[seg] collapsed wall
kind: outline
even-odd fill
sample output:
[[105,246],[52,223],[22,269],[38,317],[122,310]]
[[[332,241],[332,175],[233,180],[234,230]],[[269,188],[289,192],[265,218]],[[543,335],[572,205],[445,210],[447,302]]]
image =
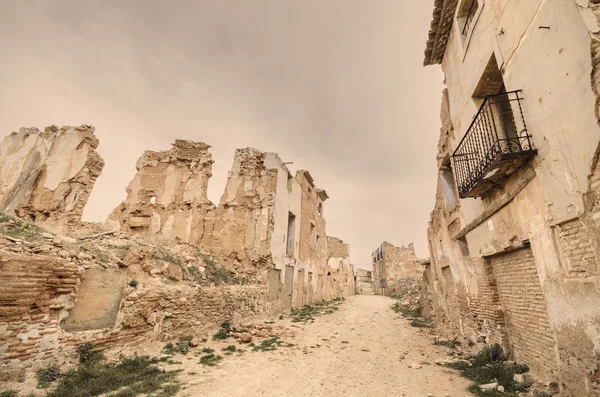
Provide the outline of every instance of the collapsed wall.
[[[327,287],[332,286],[326,289],[326,294],[332,293],[334,297],[347,297],[355,293],[354,272],[353,266],[350,262],[349,256],[350,252],[349,244],[345,243],[340,239],[335,237],[327,236],[327,263],[330,269],[327,274]],[[331,299],[331,296],[326,295],[326,299]]]
[[266,289],[264,285],[241,285],[226,277],[210,257],[199,253],[188,245],[150,247],[145,239],[135,239],[123,234],[116,237],[103,236],[93,241],[72,244],[17,220],[2,220],[0,224],[2,230],[10,229],[15,237],[0,235],[0,283],[3,289],[0,301],[0,382],[23,381],[31,369],[35,370],[54,364],[73,363],[77,346],[89,342],[101,349],[120,348],[152,341],[166,341],[185,336],[206,336],[206,330],[225,321],[232,321],[238,324],[271,310],[271,305],[265,300]]
[[104,162],[95,150],[100,142],[94,135],[95,127],[84,125],[77,127],[64,126],[59,128],[53,125],[41,131],[36,128],[21,128],[18,133],[14,131],[0,143],[0,211],[33,221],[51,230],[62,231],[74,227],[80,223],[83,211],[96,180],[103,168]]
[[214,229],[211,244],[212,249],[238,271],[253,273],[256,267],[262,267],[271,262],[272,248],[271,239],[275,221],[274,216],[275,196],[279,174],[276,168],[269,165],[269,154],[250,148],[236,150],[233,166],[229,174],[226,186],[219,205],[216,211]]
[[168,240],[178,238],[186,242],[194,244],[209,243],[212,230],[214,207],[207,197],[208,181],[212,174],[212,157],[209,151],[210,146],[203,143],[183,140],[176,140],[171,149],[166,151],[145,151],[136,164],[137,173],[127,188],[127,199],[118,206],[108,218],[108,223],[117,229],[131,233]]
[[402,295],[409,289],[413,289],[414,280],[420,280],[424,270],[423,261],[417,257],[412,243],[405,247],[398,247],[388,242],[383,242],[379,248],[372,254],[373,266],[373,277],[374,289],[376,294],[391,296]]
[[360,268],[356,268],[355,272],[356,294],[373,294],[374,290],[373,291],[373,286],[372,271]]
[[[0,282],[7,293],[0,296],[0,332],[0,366],[0,380],[22,380],[29,370],[72,361],[77,346],[88,341],[104,349],[197,334],[224,321],[246,321],[255,315],[272,314],[323,300],[344,297],[354,293],[353,269],[349,261],[349,246],[338,239],[326,237],[323,203],[328,197],[325,191],[316,188],[310,174],[301,170],[293,177],[284,162],[274,153],[263,153],[251,148],[238,150],[219,207],[215,208],[206,195],[213,162],[207,144],[177,140],[168,151],[146,151],[137,162],[137,173],[127,188],[127,198],[110,215],[105,225],[81,223],[81,212],[102,163],[93,150],[98,143],[93,136],[93,128],[84,126],[41,133],[37,141],[30,141],[28,133],[13,135],[3,142],[0,173],[25,181],[20,188],[8,186],[4,178],[0,197],[8,208],[23,197],[38,205],[38,194],[48,194],[41,186],[50,178],[64,180],[55,193],[67,190],[64,184],[79,193],[71,200],[78,203],[62,218],[50,211],[46,219],[67,222],[70,237],[52,234],[16,218],[0,214]],[[39,222],[41,217],[24,211],[32,208],[21,205],[11,212]],[[72,167],[66,167],[56,158],[59,148],[74,154],[65,160]],[[29,152],[14,142],[26,142]],[[27,179],[33,169],[34,183]],[[8,171],[18,169],[18,177]],[[76,173],[72,180],[64,176]]]

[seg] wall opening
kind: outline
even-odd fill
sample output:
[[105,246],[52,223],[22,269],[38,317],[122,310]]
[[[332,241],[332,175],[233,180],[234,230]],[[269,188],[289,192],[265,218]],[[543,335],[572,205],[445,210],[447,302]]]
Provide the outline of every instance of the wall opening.
[[448,164],[448,166],[441,170],[441,180],[444,194],[446,201],[446,209],[451,210],[455,208],[458,203],[458,197],[456,189],[456,185],[454,176],[452,168]]
[[486,97],[491,109],[490,116],[500,139],[509,139],[518,137],[517,127],[514,118],[514,114],[518,114],[519,109],[512,110],[512,106],[519,106],[519,102],[509,100],[501,69],[498,64],[494,53],[492,54],[478,83],[472,96],[474,103],[480,108],[486,99]]
[[294,256],[295,238],[295,228],[296,218],[293,213],[289,212],[288,217],[288,230],[287,234],[286,255],[290,257]]
[[470,257],[470,253],[466,237],[463,237],[458,239],[458,242],[461,253],[463,257]]
[[310,237],[311,247],[315,248],[317,241],[317,237],[315,224],[311,222],[310,229]]
[[479,4],[478,0],[463,0],[458,9],[457,18],[458,26],[460,30],[462,42],[465,43],[474,25],[474,19],[477,12],[479,8]]

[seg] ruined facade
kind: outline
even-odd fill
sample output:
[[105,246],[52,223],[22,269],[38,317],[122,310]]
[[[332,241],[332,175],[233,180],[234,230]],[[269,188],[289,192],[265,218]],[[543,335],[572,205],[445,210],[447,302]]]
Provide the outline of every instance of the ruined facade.
[[565,396],[594,396],[600,393],[600,284],[597,277],[600,254],[597,214],[600,183],[597,169],[600,138],[598,115],[599,6],[597,1],[577,1],[571,0],[516,2],[489,0],[440,0],[435,3],[434,16],[425,54],[425,65],[442,64],[447,88],[443,94],[441,114],[442,127],[438,148],[439,175],[435,205],[428,231],[431,259],[425,274],[428,311],[434,314],[439,324],[476,342],[502,344],[516,360],[527,362],[538,379],[558,382]]
[[394,296],[403,294],[407,279],[418,279],[422,276],[423,270],[423,261],[418,258],[415,253],[413,243],[409,244],[408,247],[397,247],[388,242],[383,242],[372,254],[372,262],[373,270],[372,275],[374,292],[379,295]]
[[127,199],[117,207],[109,217],[108,223],[115,229],[151,237],[158,237],[166,240],[177,238],[192,244],[206,243],[212,233],[214,205],[207,199],[208,180],[212,175],[212,157],[207,144],[182,140],[176,140],[171,150],[157,152],[145,151],[136,164],[137,173],[127,188]]
[[354,272],[354,267],[350,262],[349,256],[350,252],[349,244],[345,243],[339,238],[327,236],[327,272],[325,292],[325,299],[337,298],[342,297],[346,297],[355,293]]
[[373,280],[372,271],[360,268],[355,268],[355,284],[356,294],[365,295],[374,293],[373,284]]
[[[216,207],[207,199],[207,189],[213,163],[208,144],[177,140],[170,150],[144,153],[137,163],[137,173],[128,187],[126,200],[115,209],[105,224],[81,223],[81,212],[104,163],[94,150],[99,145],[92,126],[51,128],[42,133],[35,129],[25,129],[6,138],[0,147],[0,285],[0,382],[22,380],[34,370],[48,365],[72,362],[76,346],[89,341],[103,349],[156,340],[164,341],[192,334],[205,335],[210,328],[225,321],[239,324],[259,315],[271,315],[322,300],[345,297],[354,293],[353,269],[349,261],[349,246],[338,239],[327,237],[324,210],[327,193],[317,188],[309,171],[299,170],[294,177],[276,154],[260,152],[250,148],[237,150],[220,206]],[[63,234],[58,236],[40,228],[36,224]]]
[[64,126],[60,127],[54,126],[46,127],[43,132],[36,128],[22,128],[17,132],[13,132],[0,143],[0,211],[34,221],[48,229],[62,232],[80,223],[83,211],[96,180],[103,168],[104,162],[96,151],[99,142],[94,133],[94,127],[84,125],[77,127]]

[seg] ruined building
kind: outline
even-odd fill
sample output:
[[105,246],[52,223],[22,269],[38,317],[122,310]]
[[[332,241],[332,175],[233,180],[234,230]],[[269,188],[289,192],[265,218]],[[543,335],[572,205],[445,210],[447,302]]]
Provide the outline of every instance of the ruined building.
[[356,268],[355,271],[355,283],[356,293],[361,295],[372,294],[374,293],[373,284],[373,280],[372,271],[360,268]]
[[115,209],[108,219],[108,223],[113,229],[151,237],[159,237],[166,240],[177,238],[192,244],[199,244],[208,242],[212,233],[214,205],[207,198],[208,182],[212,174],[212,157],[207,144],[180,140],[176,140],[172,149],[159,152],[145,151],[136,164],[137,173],[127,188],[127,199]]
[[388,242],[383,242],[372,254],[372,262],[373,270],[372,274],[374,294],[390,296],[402,295],[406,288],[407,284],[411,284],[422,277],[423,271],[423,262],[415,254],[414,247],[412,243],[407,247],[397,247]]
[[82,224],[80,215],[104,163],[95,151],[98,143],[92,126],[23,130],[5,139],[0,146],[0,274],[0,382],[26,379],[34,370],[50,365],[72,362],[76,346],[90,341],[103,350],[156,340],[163,341],[192,334],[203,335],[212,327],[225,321],[237,324],[260,315],[269,315],[326,299],[344,297],[354,293],[353,269],[349,261],[349,247],[340,240],[327,236],[324,209],[327,193],[317,188],[310,173],[301,169],[293,176],[277,155],[248,148],[238,150],[220,203],[217,207],[207,199],[207,189],[213,163],[208,144],[177,140],[170,150],[144,153],[137,163],[137,172],[127,188],[127,198],[110,214],[106,224]]
[[598,108],[600,88],[599,2],[569,0],[513,2],[494,0],[436,0],[425,56],[425,65],[441,64],[447,88],[443,91],[441,112],[442,126],[438,148],[439,173],[435,205],[428,231],[431,259],[425,275],[429,309],[435,314],[438,324],[475,342],[499,343],[518,361],[526,362],[539,379],[558,383],[565,396],[596,396],[600,389],[600,288],[598,261],[600,257],[599,214],[600,185]]
[[21,217],[35,222],[50,230],[59,231],[80,223],[84,207],[88,199],[96,179],[102,171],[104,163],[96,151],[98,141],[94,134],[94,127],[83,125],[79,127],[65,127],[49,126],[43,132],[35,128],[23,128],[5,138],[0,144],[0,212],[15,214]]

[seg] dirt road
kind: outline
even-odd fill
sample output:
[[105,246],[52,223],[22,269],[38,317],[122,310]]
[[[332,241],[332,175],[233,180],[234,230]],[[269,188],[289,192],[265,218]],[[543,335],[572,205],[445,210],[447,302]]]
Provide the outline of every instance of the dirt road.
[[[293,347],[281,347],[274,351],[249,352],[227,356],[216,367],[205,367],[197,364],[197,359],[184,359],[182,380],[186,388],[178,395],[186,396],[231,397],[249,397],[258,396],[291,397],[309,396],[313,397],[362,396],[385,397],[473,396],[464,390],[468,383],[454,372],[435,364],[435,360],[447,358],[447,348],[432,345],[432,337],[421,330],[410,326],[408,322],[390,309],[393,302],[389,297],[366,295],[352,297],[340,305],[336,312],[315,318],[314,323],[304,324],[293,323],[288,319],[276,322],[295,333],[283,338],[286,344],[293,343]],[[408,368],[412,363],[422,365],[419,369]]]

